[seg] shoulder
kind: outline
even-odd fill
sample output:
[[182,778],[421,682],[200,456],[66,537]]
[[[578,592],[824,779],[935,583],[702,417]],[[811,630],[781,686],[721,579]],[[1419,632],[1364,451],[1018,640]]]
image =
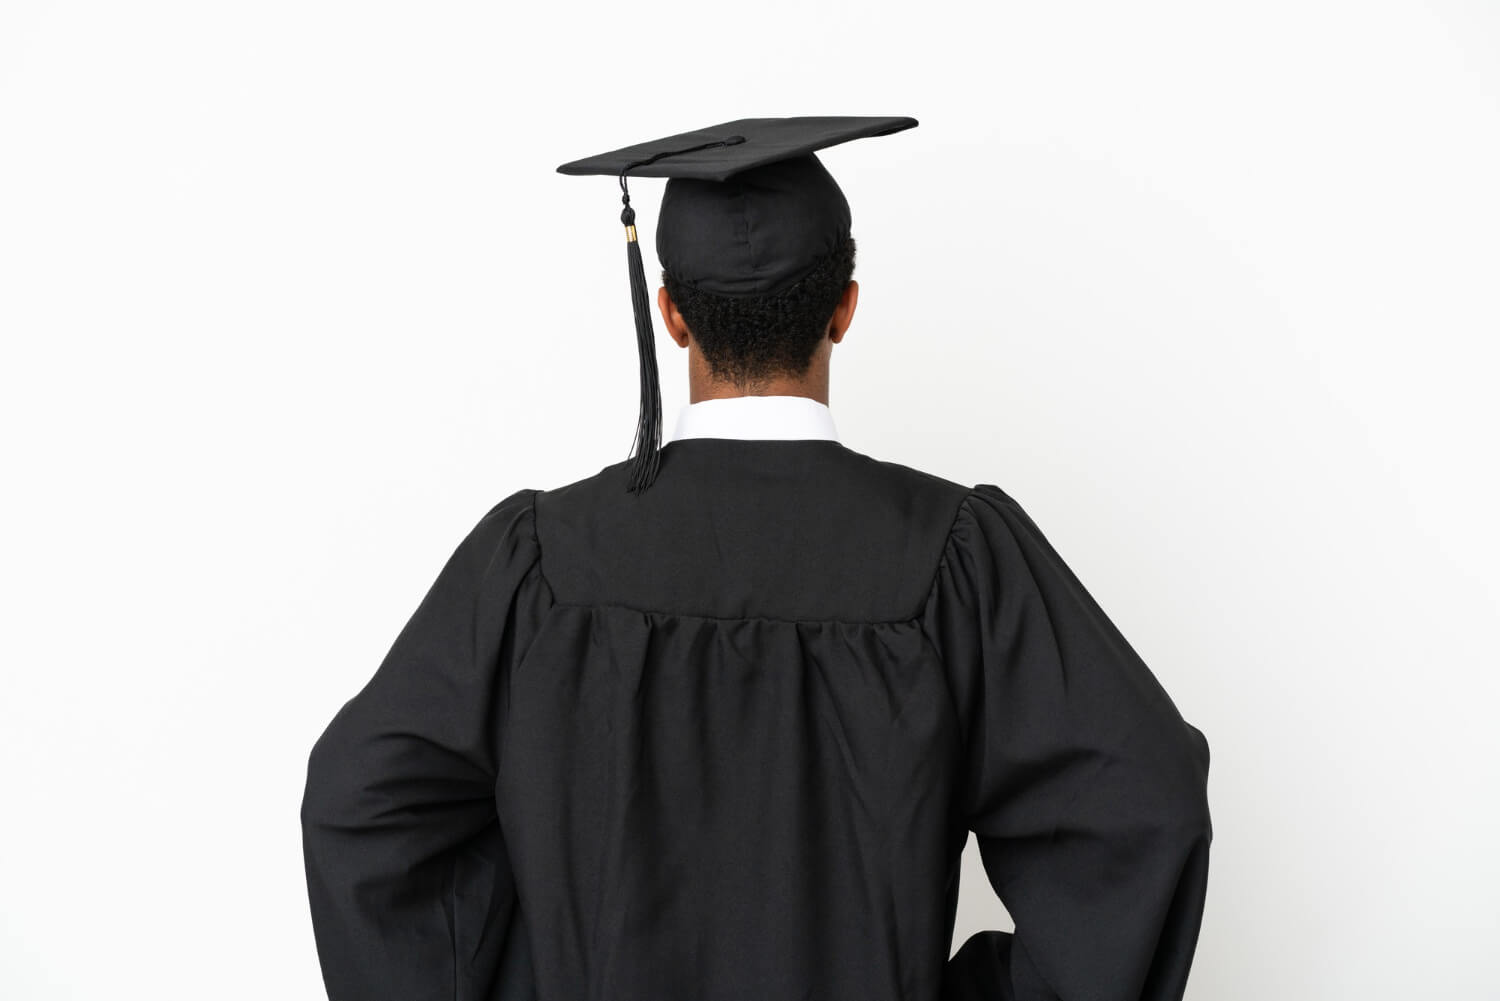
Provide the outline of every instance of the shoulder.
[[981,525],[1003,526],[1008,534],[1028,538],[1049,546],[1043,532],[1026,509],[1013,495],[997,485],[990,483],[978,483],[969,491],[961,507],[961,515]]
[[1034,525],[1019,502],[1008,491],[993,483],[965,484],[919,468],[854,452],[854,456],[866,464],[873,476],[902,484],[909,493],[930,502],[933,508],[945,510],[951,514],[950,530],[967,521],[1000,519],[1022,523],[1034,530]]
[[523,570],[540,558],[535,525],[535,498],[540,491],[535,488],[521,488],[495,502],[471,528],[459,545],[454,555],[455,559],[461,558],[477,572],[488,575],[508,566],[513,570]]
[[532,491],[534,504],[545,508],[558,505],[573,506],[585,506],[614,501],[627,492],[631,462],[628,458],[605,466],[593,473],[581,476],[564,483]]
[[973,581],[992,586],[1002,578],[1023,581],[1022,588],[1034,588],[1044,581],[1067,590],[1083,591],[1082,583],[1049,537],[1017,499],[999,485],[980,482],[968,491],[956,514],[945,550],[943,566]]
[[903,485],[915,493],[944,497],[955,505],[961,502],[972,488],[929,471],[891,460],[881,459],[850,449],[852,455],[866,466],[871,475],[894,481]]
[[928,510],[946,512],[948,526],[947,539],[949,546],[966,539],[974,533],[964,530],[990,523],[1014,524],[1035,531],[1036,527],[1021,505],[1010,492],[993,483],[965,484],[916,467],[855,452],[855,456],[867,466],[872,476],[901,484],[910,496],[919,500]]
[[527,526],[534,517],[535,498],[541,491],[536,488],[521,488],[498,501],[484,514],[473,531],[489,534],[512,532]]
[[1003,538],[1012,538],[1018,535],[1040,535],[1039,530],[1020,503],[1007,491],[994,483],[978,483],[966,489],[957,507],[949,536],[949,547],[962,546],[980,546],[991,549]]

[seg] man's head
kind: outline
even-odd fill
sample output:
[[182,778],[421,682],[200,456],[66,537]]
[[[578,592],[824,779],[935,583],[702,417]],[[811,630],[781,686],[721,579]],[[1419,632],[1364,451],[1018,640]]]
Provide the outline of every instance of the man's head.
[[837,184],[815,155],[806,154],[751,168],[722,181],[676,178],[667,183],[656,230],[658,255],[663,265],[663,289],[657,300],[670,335],[682,346],[695,343],[714,381],[728,382],[742,392],[773,381],[804,379],[815,360],[826,364],[826,348],[840,339],[851,318],[858,288],[852,282],[855,252],[849,205]]

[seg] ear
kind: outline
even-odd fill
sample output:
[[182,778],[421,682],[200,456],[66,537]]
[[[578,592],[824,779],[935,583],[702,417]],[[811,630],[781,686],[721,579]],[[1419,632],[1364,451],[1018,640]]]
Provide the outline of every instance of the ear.
[[668,333],[679,347],[687,348],[690,338],[690,333],[680,313],[668,294],[667,289],[663,286],[658,289],[657,300],[658,308]]
[[858,299],[858,282],[851,280],[844,290],[829,322],[828,331],[828,336],[833,343],[839,343],[852,322]]

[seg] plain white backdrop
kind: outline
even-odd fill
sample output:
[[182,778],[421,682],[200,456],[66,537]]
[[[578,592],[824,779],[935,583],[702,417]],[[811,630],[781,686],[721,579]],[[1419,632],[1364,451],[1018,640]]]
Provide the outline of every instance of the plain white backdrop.
[[[0,995],[7,999],[314,999],[323,997],[303,883],[298,810],[308,750],[334,711],[366,681],[454,546],[493,502],[520,487],[557,487],[627,457],[636,420],[636,359],[614,181],[555,174],[564,160],[741,116],[911,114],[921,127],[824,154],[852,203],[862,292],[856,322],[833,356],[832,410],[846,445],[967,483],[996,482],[1024,505],[1209,741],[1215,837],[1207,908],[1187,997],[1201,1001],[1500,997],[1500,789],[1496,369],[1500,308],[1500,9],[1485,0],[1237,3],[697,3],[5,2],[0,11],[0,412],[3,423],[3,674],[0,678]],[[970,846],[956,942],[982,927],[1011,927]],[[657,326],[668,422],[686,399],[685,358]],[[661,181],[632,186],[650,248]]]

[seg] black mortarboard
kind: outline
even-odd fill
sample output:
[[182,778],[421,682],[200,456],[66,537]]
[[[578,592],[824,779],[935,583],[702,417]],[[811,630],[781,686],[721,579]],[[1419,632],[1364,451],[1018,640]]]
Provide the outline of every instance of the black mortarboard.
[[813,153],[858,138],[886,135],[918,125],[909,117],[795,117],[744,119],[643,143],[560,165],[560,174],[617,176],[621,188],[631,290],[640,359],[641,403],[629,490],[646,489],[656,475],[661,426],[661,401],[649,300],[626,176],[669,178],[661,205],[655,244],[665,270],[685,284],[719,295],[769,294],[793,284],[850,235],[850,210],[839,187]]

